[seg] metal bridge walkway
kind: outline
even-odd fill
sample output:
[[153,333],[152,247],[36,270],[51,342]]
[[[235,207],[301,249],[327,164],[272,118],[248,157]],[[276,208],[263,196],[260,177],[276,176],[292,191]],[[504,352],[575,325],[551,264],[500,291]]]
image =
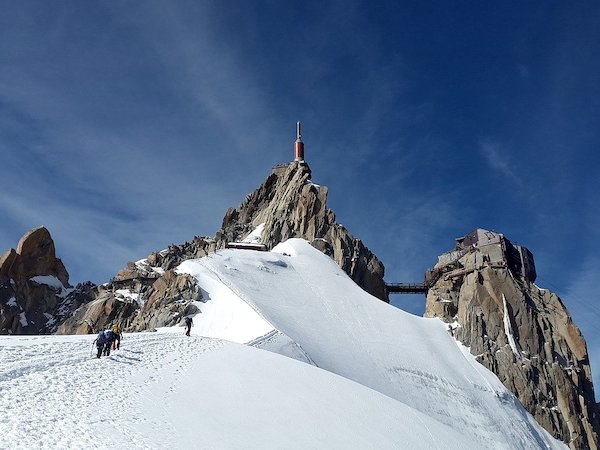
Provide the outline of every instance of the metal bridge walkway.
[[424,283],[386,283],[386,287],[388,294],[427,294],[429,287]]

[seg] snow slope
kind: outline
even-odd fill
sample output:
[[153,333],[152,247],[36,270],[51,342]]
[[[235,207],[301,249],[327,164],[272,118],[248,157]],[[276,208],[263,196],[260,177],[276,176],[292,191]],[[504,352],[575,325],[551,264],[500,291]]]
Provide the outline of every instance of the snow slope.
[[564,448],[563,444],[553,439],[543,430],[493,374],[476,362],[467,349],[463,349],[452,339],[441,321],[413,316],[378,300],[363,291],[329,258],[316,250],[303,240],[291,239],[268,253],[240,250],[228,250],[197,260],[186,261],[177,270],[195,276],[201,286],[220,281],[219,292],[209,293],[214,300],[222,301],[224,297],[240,299],[252,306],[258,316],[292,341],[316,366],[364,385],[417,410],[473,439],[477,448]]
[[193,274],[204,290],[206,303],[198,302],[201,312],[195,316],[191,339],[184,336],[182,327],[125,335],[121,349],[99,360],[91,356],[93,336],[0,336],[0,449],[31,448],[103,448],[308,449],[566,449],[538,426],[500,382],[452,339],[440,321],[411,316],[362,292],[330,259],[301,240],[291,240],[270,252],[229,250],[180,264],[178,271]]
[[365,449],[422,448],[442,449],[473,445],[467,437],[413,409],[384,395],[331,373],[277,354],[225,341],[171,333],[138,333],[124,336],[122,349],[98,360],[90,357],[92,336],[0,337],[0,449],[58,448],[79,449],[107,448],[112,449],[166,448],[183,449],[296,449],[319,448],[342,449],[356,448]]

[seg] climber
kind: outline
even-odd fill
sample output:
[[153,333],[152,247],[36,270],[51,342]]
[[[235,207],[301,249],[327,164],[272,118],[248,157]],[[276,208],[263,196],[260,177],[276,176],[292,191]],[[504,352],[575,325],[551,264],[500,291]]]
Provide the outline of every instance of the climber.
[[100,358],[101,356],[106,343],[105,334],[103,330],[101,330],[98,334],[97,338],[95,339],[93,343],[95,343],[97,348],[97,358]]
[[112,348],[113,350],[117,349],[117,351],[120,347],[121,333],[121,331],[118,324],[116,322],[112,327],[112,331],[114,339],[113,341]]
[[104,331],[105,344],[103,353],[105,356],[109,356],[112,344],[115,338],[111,329],[108,329]]
[[185,319],[186,333],[185,331],[186,336],[190,336],[191,328],[193,325],[193,321],[191,316],[186,316]]

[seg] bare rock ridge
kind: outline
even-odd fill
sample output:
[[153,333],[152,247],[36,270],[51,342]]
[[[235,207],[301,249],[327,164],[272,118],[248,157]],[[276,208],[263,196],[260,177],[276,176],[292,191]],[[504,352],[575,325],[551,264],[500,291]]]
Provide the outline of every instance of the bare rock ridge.
[[526,248],[514,245],[501,234],[478,229],[457,241],[455,249],[440,256],[437,264],[426,276],[426,282],[430,287],[427,297],[425,317],[438,317],[447,322],[454,337],[468,347],[481,363],[498,376],[542,426],[573,449],[597,449],[600,432],[599,413],[595,400],[586,342],[558,296],[535,285],[536,274],[533,256]]
[[166,250],[152,253],[144,260],[129,264],[108,283],[99,287],[97,299],[81,308],[58,329],[59,333],[88,333],[116,322],[128,331],[140,331],[177,324],[184,316],[198,311],[193,301],[202,300],[202,291],[190,276],[177,274],[173,271],[183,260],[203,257],[225,247],[226,243],[241,241],[254,231],[262,229],[262,233],[255,238],[269,249],[291,237],[300,237],[308,240],[317,248],[332,257],[362,288],[381,299],[387,301],[387,296],[383,279],[384,267],[377,257],[335,220],[335,214],[326,208],[327,188],[311,183],[311,170],[304,161],[296,161],[274,170],[257,190],[247,196],[238,209],[231,208],[226,212],[221,229],[211,238],[196,236],[192,241],[179,245],[171,245]]
[[81,284],[74,288],[69,283],[69,275],[60,259],[56,257],[54,243],[47,229],[42,226],[28,232],[20,240],[16,249],[10,249],[0,256],[0,334],[38,334],[51,333],[82,304],[92,299],[94,286],[90,283]]

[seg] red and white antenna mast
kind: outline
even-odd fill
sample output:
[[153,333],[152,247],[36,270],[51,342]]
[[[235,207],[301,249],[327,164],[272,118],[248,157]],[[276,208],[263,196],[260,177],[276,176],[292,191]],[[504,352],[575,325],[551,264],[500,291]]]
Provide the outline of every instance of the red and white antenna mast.
[[304,144],[301,138],[301,124],[299,120],[296,127],[297,129],[297,138],[294,145],[294,151],[295,161],[304,161]]

